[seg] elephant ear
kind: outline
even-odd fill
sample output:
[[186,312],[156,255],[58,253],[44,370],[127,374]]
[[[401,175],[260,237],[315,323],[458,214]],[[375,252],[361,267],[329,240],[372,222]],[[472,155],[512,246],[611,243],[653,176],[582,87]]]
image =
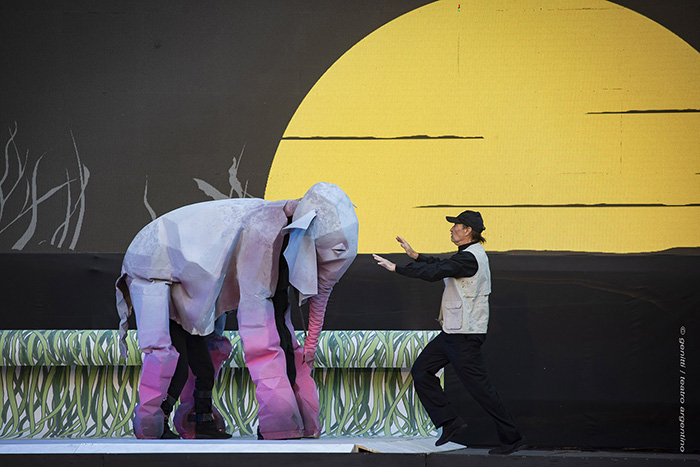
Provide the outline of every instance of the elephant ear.
[[316,211],[312,210],[283,229],[283,231],[289,231],[289,241],[284,253],[285,258],[289,267],[289,281],[300,293],[300,301],[317,294],[317,262],[315,241],[307,232],[313,220],[316,216]]

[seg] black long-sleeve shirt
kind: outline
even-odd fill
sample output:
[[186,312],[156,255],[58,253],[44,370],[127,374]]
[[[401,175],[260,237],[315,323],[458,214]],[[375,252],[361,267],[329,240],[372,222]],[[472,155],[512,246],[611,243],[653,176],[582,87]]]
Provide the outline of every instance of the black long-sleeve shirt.
[[407,277],[417,278],[432,282],[438,281],[447,277],[461,278],[474,276],[478,270],[478,263],[475,256],[470,252],[465,249],[476,242],[458,246],[458,252],[446,259],[441,259],[437,257],[420,254],[416,260],[408,265],[400,266],[396,265],[396,272]]

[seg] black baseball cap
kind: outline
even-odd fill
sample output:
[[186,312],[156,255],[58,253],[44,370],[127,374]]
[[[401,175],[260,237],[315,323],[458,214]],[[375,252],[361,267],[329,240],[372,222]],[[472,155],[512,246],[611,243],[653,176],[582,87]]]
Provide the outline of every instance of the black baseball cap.
[[466,226],[470,227],[477,232],[481,232],[485,230],[482,217],[479,212],[475,211],[466,210],[458,215],[457,217],[446,216],[447,221],[457,224],[462,224]]

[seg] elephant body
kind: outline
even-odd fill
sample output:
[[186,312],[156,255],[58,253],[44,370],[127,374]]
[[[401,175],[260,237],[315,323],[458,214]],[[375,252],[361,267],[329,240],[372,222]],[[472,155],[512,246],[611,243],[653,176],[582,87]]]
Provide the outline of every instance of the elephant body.
[[[204,336],[214,333],[216,319],[231,310],[237,310],[240,335],[243,343],[246,363],[256,386],[260,434],[266,439],[280,439],[319,435],[318,396],[311,374],[315,349],[322,326],[326,303],[331,290],[355,257],[357,249],[357,219],[347,195],[334,184],[318,183],[300,200],[227,199],[186,206],[166,214],[150,223],[137,234],[126,252],[116,292],[121,334],[125,337],[128,317],[132,309],[136,316],[139,346],[145,353],[134,425],[136,437],[157,438],[162,432],[163,414],[159,407],[166,393],[178,356],[170,340],[168,323],[172,318],[189,333]],[[309,300],[309,334],[303,347],[296,340],[289,315],[288,299],[277,289],[280,270],[299,293],[300,301]],[[210,347],[217,373],[231,349],[224,345],[214,345]],[[184,437],[189,437],[187,424],[177,422],[186,418],[176,412],[176,426]],[[284,302],[276,317],[275,304],[282,295]],[[186,388],[181,406],[190,395]],[[286,340],[286,354],[280,339]]]

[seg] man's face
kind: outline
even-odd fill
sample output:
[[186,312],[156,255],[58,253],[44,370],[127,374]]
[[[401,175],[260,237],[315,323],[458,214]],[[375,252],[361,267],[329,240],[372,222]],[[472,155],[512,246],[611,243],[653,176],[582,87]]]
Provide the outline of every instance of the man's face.
[[450,230],[451,234],[451,240],[455,245],[459,246],[471,242],[471,227],[467,227],[462,224],[454,224]]

